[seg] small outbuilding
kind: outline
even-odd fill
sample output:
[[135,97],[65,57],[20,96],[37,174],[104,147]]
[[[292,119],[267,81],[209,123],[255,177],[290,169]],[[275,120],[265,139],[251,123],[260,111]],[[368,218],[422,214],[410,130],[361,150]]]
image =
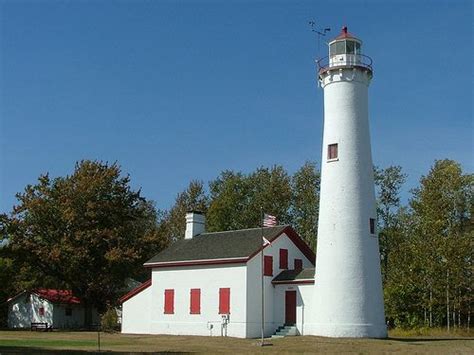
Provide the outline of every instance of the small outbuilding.
[[[8,304],[8,324],[9,328],[29,328],[36,323],[42,323],[48,328],[76,329],[85,327],[85,309],[80,299],[73,294],[71,290],[44,289],[36,289],[32,291],[24,291],[7,300]],[[99,319],[97,310],[92,309],[92,322],[97,323]]]

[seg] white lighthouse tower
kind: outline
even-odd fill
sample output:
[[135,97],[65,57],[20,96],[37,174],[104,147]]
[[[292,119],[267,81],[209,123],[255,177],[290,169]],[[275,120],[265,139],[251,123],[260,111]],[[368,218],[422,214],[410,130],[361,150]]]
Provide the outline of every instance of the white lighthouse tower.
[[361,54],[361,41],[350,34],[344,26],[340,35],[329,43],[329,57],[319,61],[319,82],[324,90],[324,129],[322,155],[320,209],[318,231],[315,283],[311,332],[314,335],[333,337],[367,337],[382,338],[388,336],[385,323],[378,239],[376,228],[376,209],[368,114],[368,87],[373,74],[370,58]]

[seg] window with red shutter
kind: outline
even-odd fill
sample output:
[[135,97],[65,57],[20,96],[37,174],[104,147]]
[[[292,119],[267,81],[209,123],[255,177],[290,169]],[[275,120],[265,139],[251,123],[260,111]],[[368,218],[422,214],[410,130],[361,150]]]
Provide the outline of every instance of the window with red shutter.
[[230,314],[230,288],[220,288],[219,291],[219,314]]
[[279,265],[280,269],[288,269],[288,250],[286,249],[280,249],[280,254]]
[[38,315],[40,316],[44,316],[45,310],[44,312],[44,307],[40,307],[38,310]]
[[338,144],[336,143],[337,144],[332,144],[328,145],[328,160],[337,159],[338,157]]
[[303,266],[302,259],[294,259],[294,269],[297,270],[302,270],[303,268]]
[[271,256],[265,255],[264,258],[264,276],[273,276],[273,257]]
[[199,289],[191,289],[190,292],[190,314],[200,314],[200,306],[201,290]]
[[165,299],[164,300],[164,314],[174,314],[174,289],[168,289],[164,291],[164,295]]

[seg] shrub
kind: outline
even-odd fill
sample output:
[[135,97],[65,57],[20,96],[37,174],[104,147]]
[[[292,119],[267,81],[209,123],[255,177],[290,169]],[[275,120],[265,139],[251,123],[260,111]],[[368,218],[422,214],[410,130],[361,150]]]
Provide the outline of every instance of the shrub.
[[109,307],[106,311],[101,317],[101,327],[103,331],[108,332],[112,332],[118,329],[119,326],[118,321],[118,317],[115,308],[111,307]]

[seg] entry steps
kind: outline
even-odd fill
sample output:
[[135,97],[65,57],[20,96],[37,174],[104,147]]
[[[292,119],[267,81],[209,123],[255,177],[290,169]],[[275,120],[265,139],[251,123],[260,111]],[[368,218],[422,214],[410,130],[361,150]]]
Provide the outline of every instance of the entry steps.
[[283,325],[285,326],[280,326],[272,336],[272,338],[282,338],[288,336],[295,336],[299,335],[297,328],[293,325]]

